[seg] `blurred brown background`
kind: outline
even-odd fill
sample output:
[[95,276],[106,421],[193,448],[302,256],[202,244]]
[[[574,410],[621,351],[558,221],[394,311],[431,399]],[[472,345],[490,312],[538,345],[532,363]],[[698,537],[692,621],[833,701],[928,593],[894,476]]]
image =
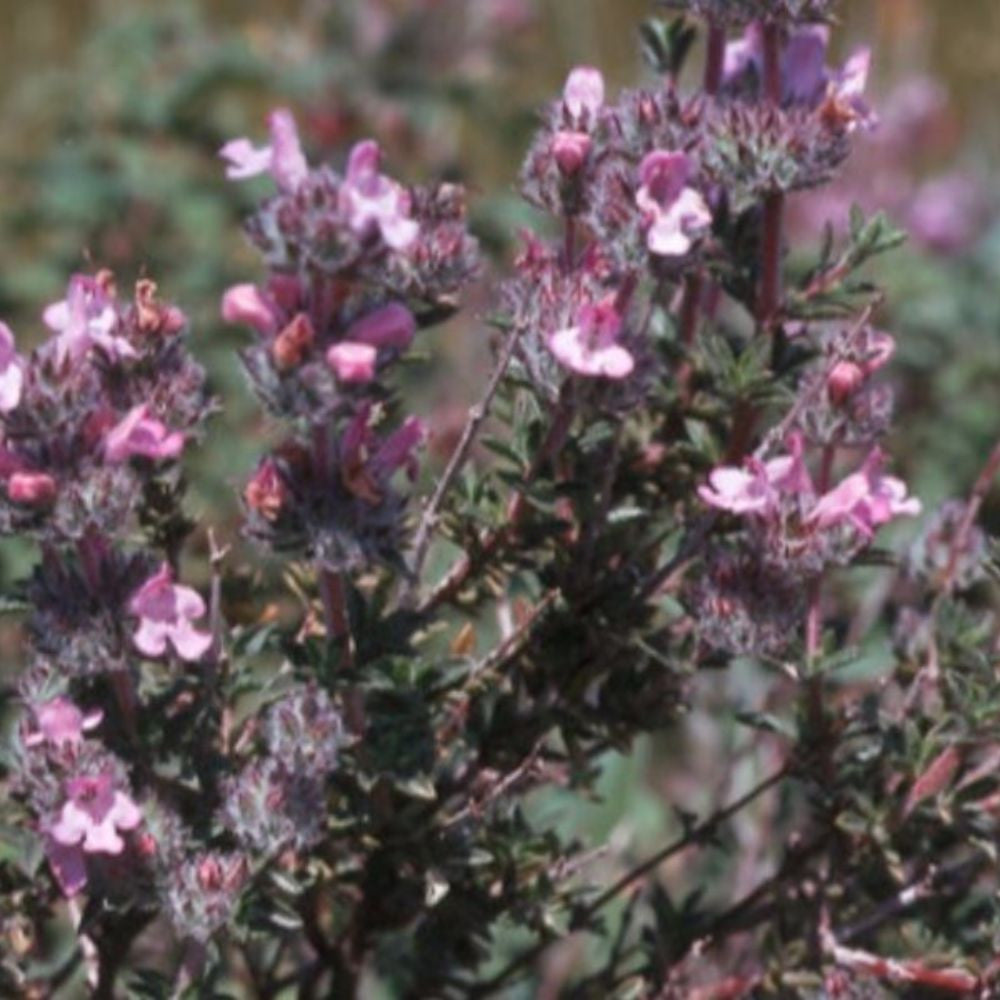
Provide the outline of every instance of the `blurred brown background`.
[[[974,126],[979,142],[991,152],[997,149],[998,131],[994,106],[1000,94],[1000,4],[993,0],[845,0],[843,7],[847,38],[871,38],[880,54],[879,73],[895,75],[914,70],[934,72],[947,81],[968,123]],[[637,58],[633,31],[621,30],[651,12],[651,0],[527,0],[538,13],[538,24],[525,41],[533,71],[519,78],[518,86],[528,94],[541,96],[562,79],[567,66],[581,59],[600,64],[618,84],[632,78]],[[81,42],[100,25],[123,13],[161,6],[156,0],[0,0],[0,130],[7,131],[3,105],[14,84],[29,74],[44,72],[71,57]],[[200,7],[212,22],[252,33],[313,15],[338,0],[269,0],[265,3],[236,0],[201,0]],[[400,8],[418,6],[418,0],[392,0]],[[483,0],[466,0],[471,7]]]

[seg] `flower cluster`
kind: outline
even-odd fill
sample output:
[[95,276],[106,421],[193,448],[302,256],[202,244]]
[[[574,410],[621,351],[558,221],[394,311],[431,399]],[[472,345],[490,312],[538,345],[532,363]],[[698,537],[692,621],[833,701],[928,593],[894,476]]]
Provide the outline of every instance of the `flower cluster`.
[[0,480],[0,531],[29,532],[56,542],[78,540],[93,528],[107,534],[141,503],[144,486],[159,476],[170,475],[188,437],[195,433],[207,410],[202,371],[190,358],[183,346],[184,315],[175,307],[159,303],[153,282],[140,280],[130,303],[118,299],[111,274],[103,271],[95,276],[77,275],[70,282],[65,298],[44,310],[44,321],[52,335],[26,358],[17,353],[9,329],[0,328],[0,390]]
[[[737,608],[766,632],[770,624],[749,610],[758,602],[756,576],[762,573],[782,581],[785,589],[802,592],[831,565],[846,565],[871,542],[878,529],[900,516],[917,516],[922,508],[900,479],[884,474],[885,457],[878,443],[888,426],[892,398],[884,387],[872,383],[872,378],[893,354],[894,342],[889,334],[866,327],[831,334],[818,328],[816,338],[826,346],[799,384],[799,400],[785,429],[785,453],[769,458],[753,454],[740,466],[719,466],[697,492],[705,505],[738,517],[744,527],[706,563],[706,577],[696,584],[696,604],[723,601],[723,613],[704,618],[713,636],[728,632],[732,650],[753,648],[738,631],[716,627]],[[757,649],[773,649],[791,642],[794,629],[776,629]],[[835,484],[831,481],[839,458],[853,455],[854,468]],[[723,568],[735,561],[754,568],[741,576]]]
[[307,438],[292,437],[262,462],[244,490],[249,534],[277,549],[305,551],[338,571],[375,559],[398,563],[406,503],[390,482],[396,469],[415,470],[413,453],[423,439],[421,423],[411,416],[380,441],[372,424],[389,416],[387,375],[429,320],[453,310],[455,293],[476,272],[476,247],[466,232],[461,192],[450,186],[411,191],[382,172],[380,150],[372,140],[359,143],[350,151],[343,176],[326,167],[309,168],[291,112],[280,110],[269,116],[271,143],[258,148],[244,138],[231,141],[220,150],[233,180],[269,173],[278,190],[248,223],[248,233],[270,269],[264,285],[235,285],[222,298],[223,319],[252,327],[256,339],[243,353],[244,363],[261,402],[277,415],[302,421],[310,428]]
[[114,863],[136,863],[134,833],[142,821],[142,813],[130,795],[123,764],[87,735],[102,725],[103,714],[99,709],[85,712],[63,694],[37,699],[30,704],[30,717],[22,721],[16,787],[37,814],[39,831],[53,876],[66,896],[73,896],[85,888],[91,875],[100,880],[108,875]]

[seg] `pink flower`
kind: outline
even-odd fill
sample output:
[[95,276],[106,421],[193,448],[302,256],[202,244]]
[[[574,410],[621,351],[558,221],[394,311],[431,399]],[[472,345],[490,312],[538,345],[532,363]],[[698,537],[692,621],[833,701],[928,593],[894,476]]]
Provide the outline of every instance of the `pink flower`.
[[818,500],[808,515],[807,521],[821,530],[840,524],[851,524],[864,538],[870,538],[877,528],[898,516],[917,516],[921,510],[920,500],[907,496],[907,487],[901,479],[881,475],[885,457],[879,448],[874,448],[859,471],[849,476]]
[[58,749],[78,746],[82,740],[84,732],[94,729],[102,720],[103,714],[99,709],[84,715],[78,707],[65,697],[60,696],[31,707],[38,728],[26,734],[23,741],[26,746],[34,747],[47,742]]
[[794,434],[789,441],[790,453],[765,462],[755,458],[748,459],[744,468],[728,466],[719,467],[710,473],[708,485],[701,486],[698,491],[700,498],[708,505],[737,514],[752,514],[766,516],[777,510],[783,495],[807,495],[812,493],[813,487],[803,460],[803,442],[800,436]]
[[169,565],[165,562],[160,570],[145,582],[129,601],[128,611],[140,619],[139,626],[133,636],[133,641],[141,653],[152,658],[161,657],[167,650],[168,642],[182,659],[192,662],[199,660],[208,650],[212,643],[211,634],[196,629],[192,623],[206,614],[206,607],[200,595],[191,588],[173,583],[173,577]]
[[368,383],[374,378],[377,350],[373,345],[345,341],[333,345],[326,351],[326,361],[339,381],[347,383]]
[[268,121],[271,143],[262,147],[255,147],[246,137],[232,140],[224,145],[219,152],[220,157],[229,162],[225,173],[229,179],[238,180],[250,178],[266,172],[270,172],[279,189],[286,192],[294,192],[308,175],[309,168],[301,147],[294,117],[288,109],[278,109],[269,114]]
[[9,499],[16,503],[35,506],[44,506],[50,504],[55,500],[57,493],[57,484],[53,477],[45,473],[28,471],[16,471],[8,478],[6,486]]
[[567,112],[575,122],[581,122],[586,116],[590,124],[594,123],[605,98],[605,88],[603,76],[597,68],[586,66],[581,66],[573,69],[568,76],[563,93],[563,101]]
[[13,333],[6,324],[0,321],[0,412],[10,412],[18,406],[21,398],[24,377],[23,362],[16,352]]
[[411,344],[416,332],[416,323],[411,311],[399,303],[391,303],[377,309],[354,322],[348,329],[344,336],[344,340],[369,345],[379,349],[386,348],[405,349]]
[[580,375],[616,379],[626,378],[634,370],[634,360],[630,352],[618,343],[622,322],[612,296],[599,303],[585,305],[577,312],[576,325],[556,331],[548,337],[548,347],[563,366]]
[[118,323],[118,317],[109,283],[100,276],[75,275],[70,281],[65,299],[51,304],[43,311],[43,321],[57,336],[45,347],[53,353],[57,364],[63,364],[66,360],[77,361],[96,345],[115,360],[136,356],[136,351],[126,338],[112,334]]
[[700,193],[686,185],[691,172],[691,161],[685,153],[656,150],[646,156],[639,167],[640,185],[636,195],[636,203],[643,215],[646,228],[646,243],[650,252],[660,256],[683,256],[690,250],[693,239],[712,224],[712,216]]
[[228,323],[241,323],[251,326],[264,336],[275,333],[280,324],[274,308],[262,292],[254,284],[239,284],[229,288],[223,295],[221,310],[223,320]]
[[377,231],[385,244],[393,250],[405,250],[417,237],[420,226],[410,217],[410,197],[402,186],[379,172],[381,153],[375,141],[367,140],[354,146],[349,156],[345,178],[340,190],[340,204],[355,232],[364,237]]
[[586,133],[574,131],[559,131],[554,136],[552,142],[552,154],[561,173],[567,177],[575,176],[583,166],[587,159],[592,145],[592,140]]
[[106,461],[116,464],[124,462],[136,455],[156,460],[176,458],[182,451],[184,444],[184,435],[180,432],[171,431],[160,421],[149,416],[149,408],[145,403],[134,408],[114,427],[106,435],[104,441],[104,454]]
[[63,806],[56,821],[48,831],[53,841],[65,847],[79,847],[86,853],[120,854],[125,844],[119,834],[120,830],[128,831],[136,828],[142,820],[142,813],[128,795],[115,789],[112,776],[108,774],[71,778],[66,785],[67,800]]

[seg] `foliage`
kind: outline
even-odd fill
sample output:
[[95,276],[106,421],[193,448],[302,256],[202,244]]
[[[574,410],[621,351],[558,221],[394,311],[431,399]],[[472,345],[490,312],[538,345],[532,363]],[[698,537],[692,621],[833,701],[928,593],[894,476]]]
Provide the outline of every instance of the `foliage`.
[[[867,54],[826,66],[828,4],[780,0],[749,24],[744,5],[682,4],[705,21],[647,22],[642,37],[657,82],[610,97],[598,69],[578,66],[544,114],[519,176],[524,199],[549,218],[524,236],[508,277],[492,292],[493,372],[425,496],[418,475],[427,429],[400,388],[414,342],[455,313],[483,266],[456,183],[401,184],[371,139],[314,166],[288,109],[269,114],[267,143],[232,138],[219,150],[230,179],[270,178],[243,228],[264,272],[223,292],[222,319],[250,332],[238,357],[257,402],[279,432],[241,490],[244,533],[282,586],[245,595],[247,572],[209,529],[208,601],[188,583],[182,555],[194,531],[180,461],[208,433],[219,403],[189,351],[188,320],[144,275],[125,296],[108,270],[78,275],[42,316],[49,335],[29,353],[0,325],[0,531],[36,543],[39,561],[9,601],[23,616],[24,652],[3,759],[7,806],[0,834],[0,913],[6,938],[0,980],[10,994],[88,985],[95,995],[367,995],[377,981],[390,995],[476,997],[507,993],[521,982],[568,996],[756,997],[990,995],[996,976],[996,627],[989,609],[998,553],[977,519],[1000,464],[997,445],[968,497],[929,509],[908,552],[875,547],[879,531],[922,510],[902,479],[886,473],[895,407],[885,376],[897,339],[880,327],[884,298],[869,268],[904,239],[886,215],[854,209],[845,232],[825,228],[818,248],[787,255],[791,197],[824,189],[875,117],[864,98]],[[546,815],[554,801],[609,797],[607,763],[677,739],[685,713],[705,721],[726,761],[724,788],[696,796],[707,763],[682,750],[666,791],[676,836],[646,857]],[[128,103],[135,120],[216,131],[160,92]],[[708,34],[703,86],[689,94],[680,84],[698,29]],[[218,79],[196,53],[193,77]],[[210,280],[237,277],[215,259]]]

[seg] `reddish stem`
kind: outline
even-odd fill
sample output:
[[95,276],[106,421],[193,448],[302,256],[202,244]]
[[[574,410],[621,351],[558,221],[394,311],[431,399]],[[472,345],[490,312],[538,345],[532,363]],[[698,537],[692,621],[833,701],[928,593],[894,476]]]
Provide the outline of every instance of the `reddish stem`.
[[[354,666],[354,652],[349,615],[347,609],[344,581],[341,575],[324,567],[318,567],[318,580],[328,640],[339,644],[343,650],[345,665],[349,668]],[[363,695],[359,688],[349,687],[344,694],[345,717],[349,731],[356,736],[363,736],[366,726]]]
[[724,28],[712,20],[709,25],[704,76],[704,89],[707,95],[716,95],[720,87],[723,76],[726,41],[726,36]]
[[757,318],[762,328],[768,329],[772,327],[779,312],[782,295],[782,250],[785,197],[784,192],[773,192],[765,196],[763,207],[763,220],[761,275],[757,305]]
[[[775,191],[765,196],[763,208],[763,221],[761,275],[757,306],[757,320],[764,329],[773,326],[780,306],[782,291],[781,256],[785,195],[780,191]],[[776,110],[780,107],[782,99],[782,83],[781,60],[783,45],[780,26],[775,23],[767,23],[763,28],[764,101]]]
[[[680,338],[685,351],[689,352],[696,338],[701,303],[706,285],[703,274],[700,270],[685,278],[684,288],[679,317]],[[717,94],[722,82],[726,41],[725,29],[712,20],[709,24],[703,86],[706,95],[713,96]],[[678,374],[678,385],[681,399],[687,402],[690,396],[690,381],[692,372],[690,362],[685,360]]]
[[[505,524],[483,535],[478,550],[474,556],[468,553],[463,555],[419,607],[419,613],[425,614],[442,603],[448,602],[454,599],[477,569],[490,561],[495,554],[504,547],[515,532],[527,507],[522,489],[512,494],[508,504]],[[557,405],[548,433],[524,478],[524,486],[529,487],[533,483],[550,457],[559,450],[571,425],[573,417],[573,406],[565,398]]]

